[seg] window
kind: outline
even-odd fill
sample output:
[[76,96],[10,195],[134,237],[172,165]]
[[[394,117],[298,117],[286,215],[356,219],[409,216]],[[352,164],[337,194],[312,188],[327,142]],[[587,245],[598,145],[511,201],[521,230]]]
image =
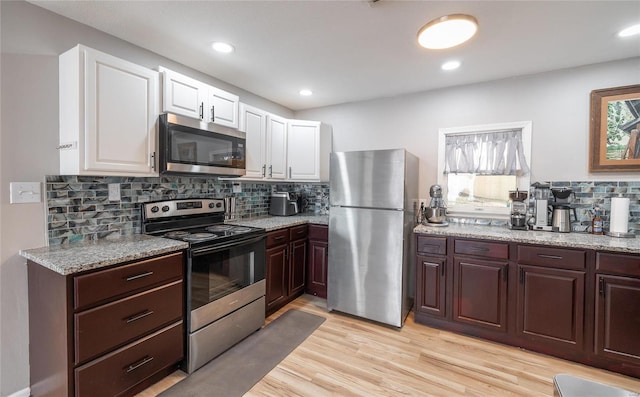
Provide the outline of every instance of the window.
[[449,216],[456,217],[507,219],[510,212],[509,191],[517,189],[528,192],[530,183],[529,167],[530,163],[532,122],[528,121],[518,122],[439,129],[438,183],[442,186]]

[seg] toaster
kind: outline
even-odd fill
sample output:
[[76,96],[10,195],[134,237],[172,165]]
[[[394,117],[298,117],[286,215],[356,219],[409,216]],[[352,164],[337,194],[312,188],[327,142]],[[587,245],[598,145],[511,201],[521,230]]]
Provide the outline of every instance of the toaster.
[[297,214],[299,212],[298,205],[298,198],[296,193],[282,192],[274,192],[271,196],[271,201],[269,213],[275,216],[288,216]]

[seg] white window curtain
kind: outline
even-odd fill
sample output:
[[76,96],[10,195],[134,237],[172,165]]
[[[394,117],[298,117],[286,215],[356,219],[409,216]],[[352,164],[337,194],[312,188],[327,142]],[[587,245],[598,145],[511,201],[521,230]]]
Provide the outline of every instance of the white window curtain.
[[445,168],[444,173],[465,173],[485,175],[527,175],[529,170],[524,153],[522,138],[522,130],[517,130],[483,132],[468,134],[447,134],[445,140]]

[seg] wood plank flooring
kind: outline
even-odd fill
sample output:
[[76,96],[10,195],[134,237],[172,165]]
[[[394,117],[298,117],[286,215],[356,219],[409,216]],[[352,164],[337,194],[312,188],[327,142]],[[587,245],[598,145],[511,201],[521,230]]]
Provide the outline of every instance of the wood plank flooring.
[[[326,309],[326,301],[309,295],[303,295],[268,318],[267,324],[289,309],[293,308],[322,316],[327,319],[312,335],[247,393],[247,397],[270,396],[525,396],[553,396],[553,375],[566,373],[640,393],[640,379],[633,378],[524,350],[415,324],[411,313],[402,330],[384,326],[342,314],[329,313]],[[185,373],[177,372],[141,393],[138,397],[152,397],[184,378]]]

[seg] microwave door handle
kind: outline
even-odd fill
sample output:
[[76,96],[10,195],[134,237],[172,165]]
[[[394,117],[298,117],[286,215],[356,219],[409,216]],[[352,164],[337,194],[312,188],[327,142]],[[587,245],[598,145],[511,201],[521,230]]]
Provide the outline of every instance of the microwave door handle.
[[266,235],[261,236],[250,239],[228,243],[226,244],[213,247],[205,247],[197,249],[192,249],[191,252],[194,255],[208,254],[217,252],[225,250],[229,248],[236,247],[244,245],[249,245],[260,241],[266,239]]

